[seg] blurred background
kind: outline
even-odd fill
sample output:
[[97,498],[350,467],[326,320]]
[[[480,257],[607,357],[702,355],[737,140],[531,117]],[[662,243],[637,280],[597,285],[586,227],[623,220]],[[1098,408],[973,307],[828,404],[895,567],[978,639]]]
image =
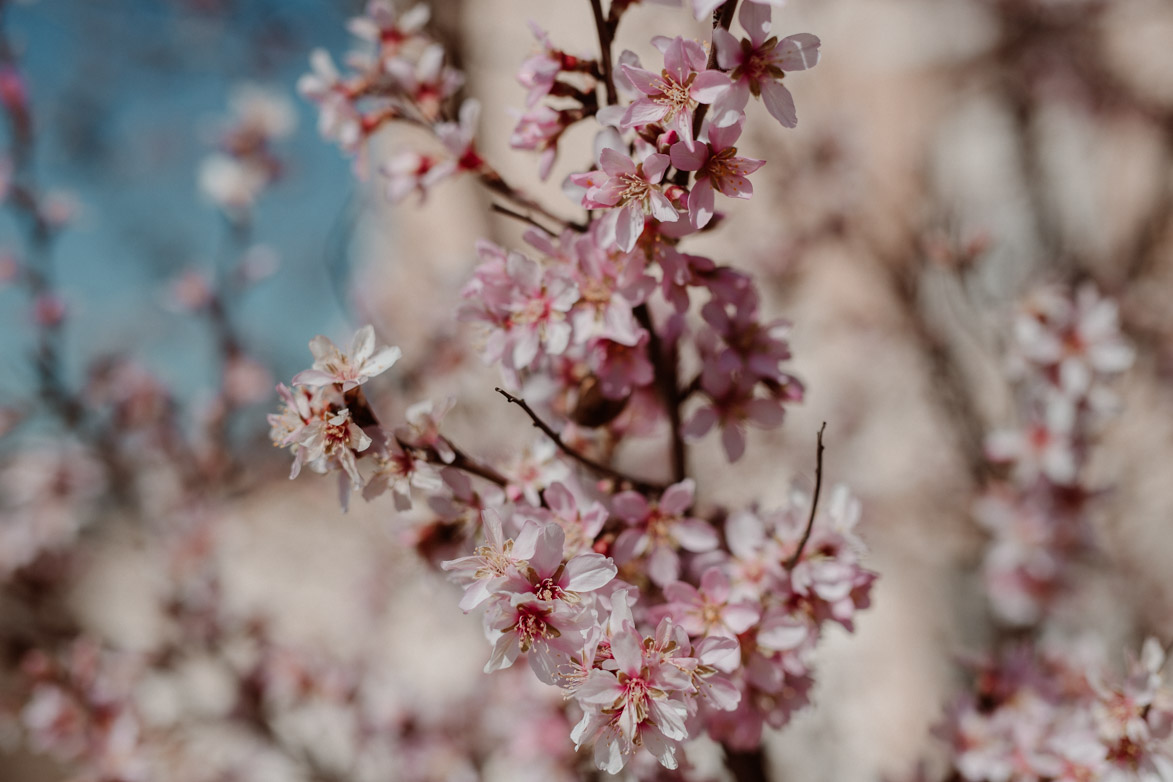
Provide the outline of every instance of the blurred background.
[[[8,123],[3,180],[35,183],[34,210],[10,190],[0,222],[0,653],[0,780],[181,780],[552,779],[571,748],[559,708],[526,673],[480,674],[487,650],[475,618],[460,614],[455,590],[415,555],[427,509],[399,516],[386,501],[338,509],[333,482],[307,475],[289,484],[287,454],[268,446],[264,414],[277,406],[271,388],[312,363],[305,343],[321,333],[344,345],[355,326],[369,322],[406,357],[368,393],[386,422],[423,398],[458,397],[445,431],[468,451],[499,458],[531,442],[529,428],[492,393],[498,379],[452,316],[481,236],[516,246],[521,235],[469,181],[446,182],[423,203],[387,204],[377,172],[357,175],[349,159],[317,135],[317,113],[294,90],[316,46],[341,59],[353,41],[344,26],[363,4],[320,0],[45,0],[3,3],[3,100],[12,113],[17,68],[32,126],[24,160],[20,122]],[[877,587],[854,635],[834,634],[823,646],[814,705],[768,743],[775,778],[835,782],[909,779],[920,761],[942,769],[947,748],[929,733],[967,681],[957,663],[1004,633],[990,612],[982,565],[996,535],[975,520],[975,503],[992,479],[983,441],[1027,416],[1010,364],[1018,303],[1041,285],[1090,285],[1119,303],[1120,329],[1137,352],[1085,454],[1089,536],[1047,635],[1118,661],[1146,635],[1172,639],[1173,483],[1173,4],[1167,0],[793,0],[774,16],[776,33],[814,32],[823,42],[819,67],[786,79],[798,106],[799,128],[783,131],[755,102],[739,149],[769,163],[754,176],[755,198],[729,206],[725,223],[692,246],[752,272],[765,292],[764,312],[792,321],[793,369],[808,391],[781,429],[752,435],[747,458],[730,467],[710,440],[692,450],[693,473],[706,502],[769,507],[814,480],[813,433],[827,421],[827,477],[860,495]],[[561,49],[595,57],[589,4],[581,0],[438,0],[433,19],[484,106],[477,144],[487,159],[562,215],[574,212],[559,184],[590,165],[590,128],[573,128],[548,183],[539,181],[533,156],[509,148],[511,109],[524,105],[515,70],[536,45],[523,20],[537,20]],[[644,2],[625,16],[619,43],[650,60],[652,34],[708,35],[681,10]],[[250,121],[266,129],[260,185],[208,159],[240,151]],[[420,138],[394,131],[371,140],[371,165]],[[655,473],[657,444],[618,456]],[[512,695],[532,687],[535,706],[523,710]],[[721,777],[703,745],[694,761]],[[40,283],[23,269],[52,270]]]

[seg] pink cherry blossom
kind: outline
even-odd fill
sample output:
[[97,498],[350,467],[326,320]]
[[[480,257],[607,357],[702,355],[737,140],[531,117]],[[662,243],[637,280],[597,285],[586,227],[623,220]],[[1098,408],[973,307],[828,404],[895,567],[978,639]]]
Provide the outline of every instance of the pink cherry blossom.
[[747,177],[763,165],[765,161],[737,156],[733,144],[741,134],[742,122],[723,127],[709,125],[707,131],[707,138],[692,144],[682,141],[671,146],[671,159],[674,166],[680,170],[696,172],[696,179],[688,197],[690,224],[699,229],[705,227],[713,217],[715,209],[713,191],[718,191],[729,197],[747,199],[752,196],[753,188]]
[[678,36],[664,45],[664,67],[658,75],[637,66],[622,64],[621,69],[642,97],[629,105],[621,120],[621,128],[639,128],[654,123],[675,131],[685,143],[693,141],[693,117],[697,105],[711,103],[731,87],[729,77],[719,71],[706,69],[707,56],[699,43]]
[[658,501],[650,501],[641,494],[631,491],[617,493],[612,500],[613,513],[626,522],[629,528],[620,533],[614,544],[613,554],[620,564],[646,557],[648,575],[656,585],[665,586],[679,579],[680,568],[679,549],[695,552],[711,551],[718,543],[716,531],[704,520],[684,516],[693,503],[695,484],[690,478],[667,488]]
[[767,38],[770,28],[770,9],[759,3],[744,2],[738,16],[750,38],[739,42],[728,30],[715,29],[713,33],[719,66],[730,73],[733,85],[713,103],[714,124],[733,125],[740,119],[751,94],[762,99],[771,115],[785,127],[792,128],[798,123],[792,95],[782,82],[784,74],[814,67],[818,62],[820,42],[816,36],[806,33],[791,35],[779,41],[776,36]]
[[355,388],[391,368],[403,354],[398,347],[384,347],[376,349],[374,326],[368,325],[359,329],[353,337],[349,351],[344,353],[329,339],[320,335],[311,340],[309,347],[315,358],[312,369],[303,371],[294,377],[293,383],[300,386],[319,387],[333,384],[340,386],[340,390],[345,391]]
[[599,170],[570,176],[573,183],[586,188],[581,204],[588,209],[611,209],[604,219],[602,230],[605,243],[615,245],[624,252],[630,252],[643,232],[645,219],[648,214],[663,222],[674,222],[679,219],[679,214],[664,194],[659,184],[670,162],[667,155],[652,152],[638,164],[631,158],[609,148],[604,148],[599,155]]

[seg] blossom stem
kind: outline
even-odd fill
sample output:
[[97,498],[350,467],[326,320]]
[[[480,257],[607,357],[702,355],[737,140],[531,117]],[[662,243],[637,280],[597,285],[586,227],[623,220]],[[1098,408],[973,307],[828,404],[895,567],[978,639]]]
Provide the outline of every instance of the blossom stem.
[[667,486],[632,477],[594,460],[572,448],[563,441],[560,435],[540,418],[525,400],[511,394],[497,386],[494,390],[503,396],[507,401],[520,407],[532,421],[533,425],[547,435],[562,452],[591,470],[645,494],[661,494],[666,490]]
[[820,495],[823,475],[823,455],[824,451],[823,436],[827,422],[823,422],[821,427],[817,434],[815,487],[812,498],[811,507],[807,523],[802,537],[797,548],[786,565],[787,570],[792,570],[797,564],[812,533]]
[[600,46],[600,63],[606,95],[607,105],[614,105],[618,103],[618,96],[616,87],[614,82],[613,67],[612,44],[618,21],[617,17],[605,18],[602,9],[601,0],[591,0],[591,4]]

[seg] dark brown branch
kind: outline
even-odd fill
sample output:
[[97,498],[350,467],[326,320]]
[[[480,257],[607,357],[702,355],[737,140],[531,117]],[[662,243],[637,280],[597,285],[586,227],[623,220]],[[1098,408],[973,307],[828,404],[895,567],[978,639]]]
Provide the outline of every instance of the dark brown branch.
[[823,422],[821,427],[817,434],[816,463],[816,471],[815,484],[810,511],[806,527],[797,549],[787,563],[787,570],[792,570],[798,563],[812,533],[820,496],[823,473],[823,455],[824,451],[823,436],[827,422]]
[[737,782],[767,782],[769,778],[766,768],[765,756],[762,748],[746,751],[733,749],[724,746],[726,768]]
[[622,484],[630,485],[634,489],[645,494],[660,494],[667,488],[663,485],[635,478],[590,458],[572,448],[563,441],[560,435],[541,419],[528,404],[525,400],[511,394],[497,386],[494,390],[500,394],[509,402],[522,408],[536,428],[540,429],[562,452],[591,470]]
[[669,421],[672,441],[671,459],[673,482],[681,482],[687,475],[687,452],[683,434],[683,427],[681,415],[681,405],[684,399],[678,388],[677,367],[677,358],[675,348],[666,352],[652,321],[647,305],[639,305],[633,310],[637,320],[649,335],[648,350],[650,359],[654,369],[654,381],[658,392],[664,404]]
[[612,45],[617,25],[617,19],[607,20],[603,14],[601,0],[591,0],[591,4],[600,47],[600,64],[605,91],[607,105],[614,105],[618,103],[618,93],[614,82]]

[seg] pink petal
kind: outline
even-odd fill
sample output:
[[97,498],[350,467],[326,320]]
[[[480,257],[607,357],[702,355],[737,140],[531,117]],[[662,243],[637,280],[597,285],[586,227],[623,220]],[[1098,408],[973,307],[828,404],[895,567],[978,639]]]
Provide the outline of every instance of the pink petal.
[[707,70],[698,74],[690,88],[689,94],[700,103],[708,104],[713,102],[727,90],[731,88],[732,83],[727,75],[719,71],[713,70]]
[[664,52],[664,70],[677,82],[683,84],[686,80],[691,69],[689,64],[682,37],[677,36],[671,43]]
[[797,117],[792,95],[787,88],[777,81],[767,79],[761,82],[761,92],[763,101],[769,113],[785,127],[794,128],[797,124]]
[[704,571],[701,580],[701,588],[714,603],[722,603],[726,601],[730,593],[730,583],[728,578],[720,567],[711,567]]
[[771,26],[771,17],[772,9],[768,6],[753,2],[743,2],[739,11],[739,21],[744,30],[748,33],[753,48],[757,49],[767,40]]
[[654,218],[662,222],[676,222],[679,218],[679,213],[665,195],[658,191],[651,191],[648,196],[652,214]]
[[645,218],[642,212],[635,204],[627,204],[619,210],[616,219],[615,228],[616,246],[624,252],[630,252],[634,247],[644,229]]
[[740,42],[728,31],[718,27],[712,33],[713,40],[717,48],[717,63],[720,68],[727,71],[735,69],[742,61]]
[[761,605],[755,601],[746,600],[726,606],[722,614],[722,621],[731,631],[738,634],[743,633],[759,621],[761,614]]
[[778,45],[773,54],[772,58],[784,71],[788,72],[804,70],[815,66],[819,60],[820,39],[815,35],[807,33],[801,33],[786,37]]
[[677,553],[667,546],[657,546],[652,552],[647,563],[647,570],[649,578],[657,585],[662,587],[679,580],[680,570],[680,562]]
[[691,479],[687,479],[668,487],[664,492],[658,503],[660,509],[672,515],[679,515],[683,513],[692,505],[695,495],[695,482]]
[[612,499],[612,512],[620,518],[629,523],[637,523],[649,516],[649,507],[646,498],[640,493],[633,491],[626,491],[616,494]]
[[672,145],[670,152],[671,163],[678,169],[686,171],[696,171],[703,167],[709,156],[709,149],[707,145],[695,141],[691,144],[684,142],[678,142]]
[[620,126],[624,128],[640,127],[646,125],[659,122],[665,117],[669,110],[667,106],[656,103],[646,98],[642,98],[629,105],[620,122]]
[[699,230],[707,225],[711,220],[715,212],[715,200],[711,177],[705,176],[697,180],[688,196],[688,205],[690,221],[693,226]]
[[609,148],[605,148],[600,152],[599,159],[600,167],[608,174],[613,177],[625,174],[634,174],[636,170],[636,166],[633,160],[628,156]]
[[534,554],[529,558],[531,567],[542,577],[549,577],[562,562],[565,533],[559,524],[549,523],[542,526],[538,535]]
[[643,160],[642,165],[645,180],[653,184],[659,183],[670,162],[669,156],[658,153],[653,153]]
[[721,436],[723,448],[730,462],[736,462],[744,453],[746,445],[745,433],[736,425],[731,423],[725,425],[722,430]]
[[719,540],[716,532],[711,525],[700,519],[685,519],[672,526],[672,537],[676,539],[680,546],[686,550],[694,552],[712,551],[718,544]]
[[610,582],[617,574],[617,569],[613,561],[609,558],[597,553],[589,553],[573,557],[565,566],[566,588],[576,592],[586,592],[598,589]]
[[635,89],[644,94],[649,96],[661,94],[661,76],[641,68],[623,64],[621,69],[631,82]]
[[683,428],[683,432],[685,436],[691,439],[695,439],[701,437],[707,433],[717,421],[717,416],[715,411],[710,407],[702,407],[696,411]]

